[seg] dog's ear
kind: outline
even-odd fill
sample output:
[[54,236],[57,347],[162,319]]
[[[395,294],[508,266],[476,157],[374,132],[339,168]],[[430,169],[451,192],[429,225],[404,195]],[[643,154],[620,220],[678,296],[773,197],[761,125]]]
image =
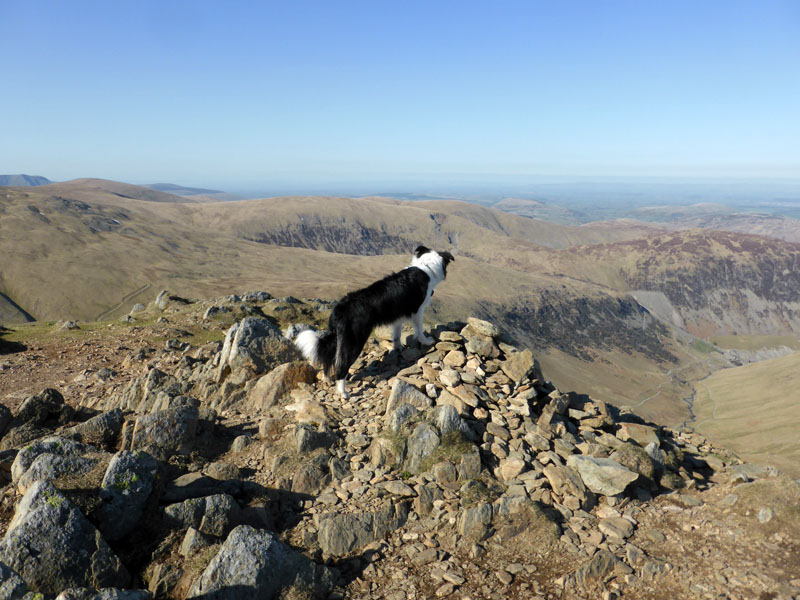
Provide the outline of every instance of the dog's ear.
[[430,252],[430,249],[424,246],[420,245],[414,250],[415,258],[419,258],[423,255]]
[[440,255],[444,260],[446,265],[455,260],[453,255],[449,252],[448,251],[444,251],[439,253]]

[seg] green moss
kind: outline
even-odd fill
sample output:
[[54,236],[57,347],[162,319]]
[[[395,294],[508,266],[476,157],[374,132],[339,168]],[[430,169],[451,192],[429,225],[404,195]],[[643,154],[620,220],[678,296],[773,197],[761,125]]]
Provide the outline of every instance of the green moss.
[[132,484],[138,482],[139,478],[137,474],[129,472],[124,473],[116,475],[115,478],[114,487],[119,490],[124,491],[129,489]]
[[45,500],[47,504],[54,507],[58,507],[63,502],[63,498],[56,494],[48,494]]

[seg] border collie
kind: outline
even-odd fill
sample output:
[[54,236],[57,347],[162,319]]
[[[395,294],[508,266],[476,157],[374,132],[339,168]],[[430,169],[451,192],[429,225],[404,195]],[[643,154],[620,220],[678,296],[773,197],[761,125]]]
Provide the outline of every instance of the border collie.
[[420,245],[415,250],[410,266],[397,273],[393,273],[363,289],[348,293],[333,308],[326,332],[319,332],[308,329],[298,334],[294,343],[306,359],[316,366],[321,366],[325,379],[335,378],[338,391],[345,400],[348,396],[345,387],[345,383],[349,368],[356,360],[375,326],[392,324],[392,340],[396,351],[401,348],[401,329],[404,321],[411,320],[415,329],[415,337],[421,344],[430,345],[435,341],[423,333],[423,314],[431,299],[435,286],[446,278],[447,265],[455,259],[450,252],[437,252]]

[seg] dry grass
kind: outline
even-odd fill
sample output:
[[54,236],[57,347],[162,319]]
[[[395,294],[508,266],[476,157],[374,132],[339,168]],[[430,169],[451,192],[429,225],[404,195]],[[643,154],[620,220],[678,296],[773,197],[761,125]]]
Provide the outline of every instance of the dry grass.
[[800,384],[800,351],[782,357],[717,372],[697,384],[698,392],[695,407],[697,418],[696,428],[721,444],[735,451],[744,459],[759,462],[770,462],[789,473],[800,477],[800,439],[798,435],[797,414]]

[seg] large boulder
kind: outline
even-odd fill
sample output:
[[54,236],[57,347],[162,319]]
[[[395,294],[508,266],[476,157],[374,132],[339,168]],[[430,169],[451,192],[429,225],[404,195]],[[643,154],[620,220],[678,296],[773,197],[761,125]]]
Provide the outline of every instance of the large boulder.
[[46,438],[39,440],[20,450],[15,457],[11,470],[12,482],[17,485],[40,457],[47,456],[74,459],[81,457],[90,451],[90,447],[80,443],[57,436],[51,436]]
[[316,370],[305,361],[295,361],[278,366],[257,380],[255,384],[247,394],[247,408],[248,414],[261,412],[277,404],[283,397],[300,383],[313,384],[316,380]]
[[30,587],[42,593],[55,594],[67,588],[89,587],[93,588],[114,587],[126,587],[130,578],[128,572],[98,531],[72,503],[48,481],[41,481],[34,484],[22,499],[0,547],[0,561],[15,570]]
[[269,532],[242,525],[230,532],[218,553],[211,561],[200,577],[195,581],[187,595],[187,599],[220,600],[270,600],[278,597],[285,590],[293,586],[311,591],[316,598],[326,597],[333,584],[333,577],[329,569],[319,565],[284,544]]
[[276,324],[269,320],[255,317],[248,317],[230,327],[226,334],[219,360],[219,368],[216,379],[221,382],[231,370],[241,369],[253,376],[261,373],[265,373],[279,364],[301,358],[294,347],[288,340],[284,338],[280,329]]
[[177,397],[170,408],[152,413],[138,418],[133,430],[131,446],[132,450],[143,450],[150,453],[160,460],[167,460],[174,454],[187,454],[191,449],[197,432],[199,413],[197,402],[189,398],[183,397]]
[[147,501],[152,491],[158,468],[158,462],[147,453],[141,452],[120,451],[112,458],[104,476],[99,493],[103,503],[95,514],[101,531],[107,540],[118,540],[129,534],[136,526],[142,515]]

